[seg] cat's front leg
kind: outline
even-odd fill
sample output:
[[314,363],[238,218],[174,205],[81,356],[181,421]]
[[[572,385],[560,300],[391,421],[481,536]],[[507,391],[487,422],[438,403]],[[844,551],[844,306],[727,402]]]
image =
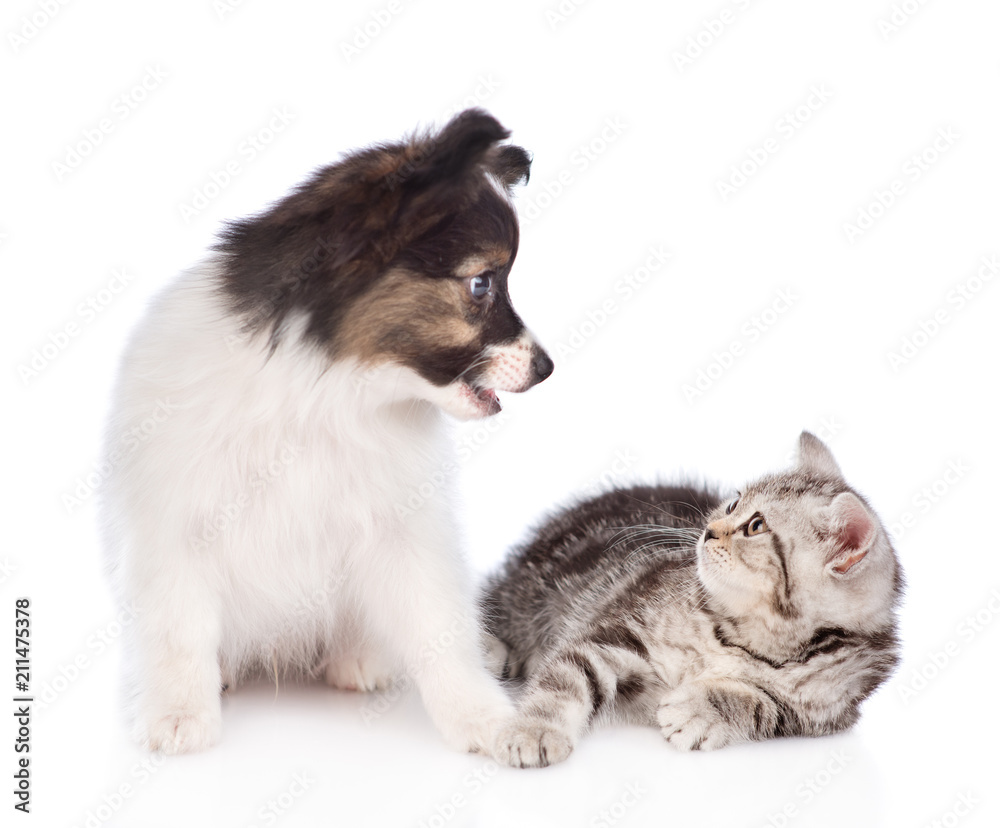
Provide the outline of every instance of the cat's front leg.
[[508,766],[522,768],[543,767],[563,761],[572,753],[576,742],[576,736],[566,724],[560,721],[542,716],[517,716],[500,731],[493,754],[496,760]]
[[[611,646],[597,646],[591,641],[579,641],[562,649],[542,663],[534,674],[529,677],[516,717],[501,730],[493,750],[494,757],[500,762],[513,767],[544,767],[565,760],[571,753],[580,735],[598,712],[613,707],[620,698],[632,697],[647,680],[635,677],[648,672],[648,666],[634,653]],[[618,681],[628,676],[623,685]]]
[[657,714],[657,721],[666,740],[680,750],[712,750],[731,744],[768,738],[775,735],[780,715],[775,699],[758,688],[740,681],[722,679],[684,683],[665,694],[661,699]]

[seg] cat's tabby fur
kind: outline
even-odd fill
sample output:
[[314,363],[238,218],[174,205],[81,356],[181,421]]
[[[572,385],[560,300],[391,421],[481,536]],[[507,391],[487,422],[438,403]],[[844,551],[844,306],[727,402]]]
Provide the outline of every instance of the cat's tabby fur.
[[612,491],[558,513],[488,581],[484,599],[487,628],[494,638],[497,673],[525,680],[517,718],[501,732],[494,751],[497,759],[517,767],[543,766],[565,759],[589,724],[596,718],[656,724],[674,747],[695,750],[781,736],[830,734],[850,728],[859,718],[859,706],[893,671],[899,659],[895,611],[903,587],[902,571],[885,529],[867,502],[847,484],[826,445],[804,431],[796,467],[786,473],[767,476],[745,487],[735,501],[703,488],[647,486]]

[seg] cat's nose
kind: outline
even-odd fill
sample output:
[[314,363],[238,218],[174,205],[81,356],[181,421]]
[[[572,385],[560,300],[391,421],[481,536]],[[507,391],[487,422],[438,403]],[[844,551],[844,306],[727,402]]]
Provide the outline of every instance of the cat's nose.
[[723,535],[729,534],[725,527],[721,521],[715,521],[707,526],[705,532],[705,541],[718,539]]

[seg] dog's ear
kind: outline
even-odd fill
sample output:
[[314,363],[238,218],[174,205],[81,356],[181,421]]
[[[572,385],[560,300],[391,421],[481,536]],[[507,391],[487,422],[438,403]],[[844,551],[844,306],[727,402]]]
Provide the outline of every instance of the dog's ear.
[[405,187],[413,193],[430,188],[461,188],[486,160],[495,144],[509,136],[509,132],[492,116],[477,107],[460,112],[439,132],[424,139],[417,147],[412,171],[405,181]]
[[460,112],[437,133],[412,141],[408,148],[409,160],[395,171],[391,187],[398,186],[395,232],[397,240],[414,239],[454,216],[470,204],[480,193],[479,181],[485,169],[489,171],[499,156],[497,144],[509,136],[509,132],[492,116],[477,107]]
[[525,150],[518,146],[509,145],[498,148],[489,166],[490,170],[504,185],[508,189],[519,184],[528,182],[530,174],[531,158]]

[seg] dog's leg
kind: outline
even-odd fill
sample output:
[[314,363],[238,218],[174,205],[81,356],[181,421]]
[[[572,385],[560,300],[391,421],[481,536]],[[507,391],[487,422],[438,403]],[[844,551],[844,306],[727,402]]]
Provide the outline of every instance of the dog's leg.
[[218,657],[220,627],[214,597],[201,579],[193,571],[174,568],[148,579],[135,594],[136,619],[135,624],[138,692],[135,727],[137,739],[151,750],[172,754],[203,750],[217,742],[221,731],[221,676]]
[[337,639],[329,643],[326,660],[322,670],[326,683],[332,687],[343,690],[366,692],[386,689],[392,682],[397,666],[387,652],[370,639],[355,618],[346,618],[338,624]]
[[391,661],[380,653],[375,651],[366,651],[362,648],[357,651],[344,651],[328,660],[324,670],[325,682],[336,689],[364,692],[386,689],[392,683],[393,673]]
[[407,678],[413,680],[433,721],[451,745],[463,751],[489,752],[495,735],[513,714],[513,706],[496,679],[489,675],[484,658],[481,627],[468,577],[449,537],[428,518],[418,532],[409,531],[383,543],[375,552],[384,567],[369,567],[366,575],[372,579],[362,594],[367,596],[368,619],[381,637],[396,644],[405,666]]

